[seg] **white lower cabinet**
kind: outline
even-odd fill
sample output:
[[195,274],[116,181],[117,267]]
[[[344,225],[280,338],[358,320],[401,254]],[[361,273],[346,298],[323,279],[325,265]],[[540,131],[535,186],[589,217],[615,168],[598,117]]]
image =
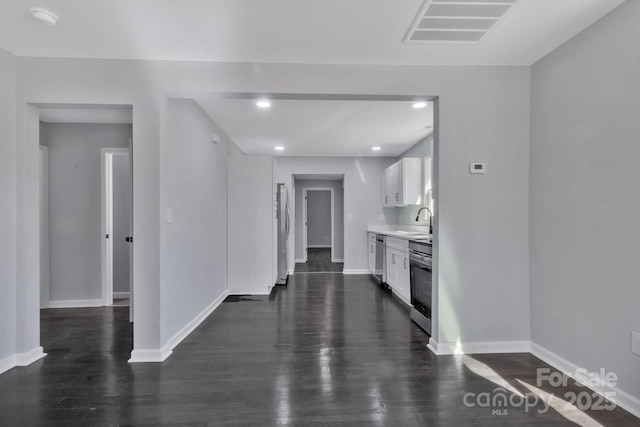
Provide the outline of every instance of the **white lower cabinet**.
[[409,264],[408,244],[408,240],[391,238],[389,236],[386,241],[386,261],[387,273],[386,275],[387,283],[394,293],[400,297],[405,303],[410,304]]

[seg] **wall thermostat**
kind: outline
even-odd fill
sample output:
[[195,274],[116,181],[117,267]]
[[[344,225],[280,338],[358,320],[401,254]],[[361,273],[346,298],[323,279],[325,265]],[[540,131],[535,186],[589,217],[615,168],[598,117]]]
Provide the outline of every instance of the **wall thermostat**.
[[486,171],[486,163],[482,163],[474,162],[475,163],[470,163],[469,168],[470,173],[475,174],[484,174]]

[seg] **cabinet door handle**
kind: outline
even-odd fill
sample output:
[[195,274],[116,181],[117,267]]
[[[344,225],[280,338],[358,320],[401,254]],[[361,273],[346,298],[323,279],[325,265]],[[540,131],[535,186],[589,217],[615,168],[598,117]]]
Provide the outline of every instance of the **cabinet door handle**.
[[399,201],[399,193],[395,193],[395,200],[398,201]]
[[406,271],[407,267],[407,258],[404,258],[404,268]]
[[392,254],[392,264],[396,264],[395,255],[396,254]]

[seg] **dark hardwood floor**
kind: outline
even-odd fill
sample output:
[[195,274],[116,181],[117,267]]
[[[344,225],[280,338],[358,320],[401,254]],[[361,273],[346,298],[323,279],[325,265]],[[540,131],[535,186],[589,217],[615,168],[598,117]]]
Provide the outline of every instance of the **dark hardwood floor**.
[[[536,386],[536,369],[548,366],[529,354],[462,356],[435,356],[425,347],[429,337],[409,320],[407,307],[367,276],[348,276],[318,273],[293,275],[287,286],[276,287],[271,296],[247,296],[228,299],[176,349],[165,363],[127,364],[132,338],[127,307],[44,310],[42,314],[42,342],[48,356],[30,366],[10,370],[0,376],[0,426],[156,426],[160,425],[205,426],[339,425],[346,426],[558,426],[571,425],[638,426],[640,421],[622,410],[581,412],[564,410],[562,403],[542,414],[543,404],[526,409],[521,402],[498,408],[478,406],[478,397],[502,387],[508,397],[529,391],[524,384]],[[547,392],[559,395],[566,390],[543,387]],[[507,415],[492,414],[492,409],[507,410]],[[586,389],[568,385],[568,389],[582,392]]]
[[335,263],[331,262],[331,248],[307,248],[307,263],[295,263],[295,273],[312,272],[337,272],[342,273],[343,269],[343,263]]

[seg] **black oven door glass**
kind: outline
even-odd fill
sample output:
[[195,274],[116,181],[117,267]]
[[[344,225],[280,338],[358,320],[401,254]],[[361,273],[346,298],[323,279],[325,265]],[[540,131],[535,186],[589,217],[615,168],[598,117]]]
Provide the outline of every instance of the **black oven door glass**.
[[410,273],[411,277],[411,302],[414,308],[430,319],[431,317],[432,289],[432,270],[429,268],[412,264]]

